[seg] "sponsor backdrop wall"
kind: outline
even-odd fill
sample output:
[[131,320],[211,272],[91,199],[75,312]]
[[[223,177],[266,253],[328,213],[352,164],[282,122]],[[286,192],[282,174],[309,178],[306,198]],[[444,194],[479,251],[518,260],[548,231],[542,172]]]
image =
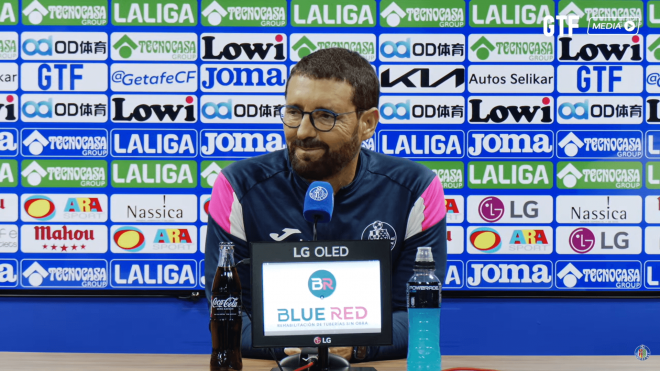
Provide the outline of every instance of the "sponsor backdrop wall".
[[[0,289],[9,292],[44,290],[136,290],[202,290],[207,212],[213,182],[225,165],[286,147],[277,110],[284,102],[284,88],[291,67],[305,55],[326,47],[341,46],[357,51],[372,63],[381,81],[380,122],[375,136],[362,144],[365,148],[419,162],[434,171],[444,184],[447,210],[448,269],[444,290],[524,290],[570,292],[652,292],[660,289],[660,159],[660,30],[660,1],[390,0],[201,0],[0,0]],[[542,22],[546,16],[578,16],[574,29]]]

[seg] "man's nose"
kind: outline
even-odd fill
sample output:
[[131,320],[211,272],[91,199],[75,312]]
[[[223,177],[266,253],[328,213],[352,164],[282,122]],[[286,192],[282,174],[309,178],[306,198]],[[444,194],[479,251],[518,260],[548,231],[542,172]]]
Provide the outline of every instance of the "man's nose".
[[311,122],[311,118],[309,114],[305,114],[302,120],[297,132],[297,136],[299,140],[303,140],[307,138],[313,138],[317,136],[317,132]]

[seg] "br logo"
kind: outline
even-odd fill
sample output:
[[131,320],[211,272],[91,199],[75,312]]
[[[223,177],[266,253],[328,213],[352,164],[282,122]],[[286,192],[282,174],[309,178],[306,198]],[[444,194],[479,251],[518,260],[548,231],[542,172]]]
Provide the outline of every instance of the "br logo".
[[311,275],[308,282],[308,286],[311,293],[315,296],[322,299],[326,298],[330,296],[335,292],[336,286],[336,280],[333,274],[328,271],[324,270],[318,270]]

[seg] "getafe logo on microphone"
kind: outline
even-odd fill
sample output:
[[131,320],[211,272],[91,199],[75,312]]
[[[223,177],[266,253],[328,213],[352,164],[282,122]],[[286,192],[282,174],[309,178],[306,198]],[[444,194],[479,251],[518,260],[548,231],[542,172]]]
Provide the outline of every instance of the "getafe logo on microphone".
[[326,270],[318,270],[311,275],[308,281],[308,286],[311,293],[315,296],[322,299],[326,298],[332,295],[336,289],[336,280],[333,274]]
[[309,194],[310,198],[314,200],[315,201],[321,201],[328,197],[328,192],[325,188],[321,186],[318,186],[310,190]]

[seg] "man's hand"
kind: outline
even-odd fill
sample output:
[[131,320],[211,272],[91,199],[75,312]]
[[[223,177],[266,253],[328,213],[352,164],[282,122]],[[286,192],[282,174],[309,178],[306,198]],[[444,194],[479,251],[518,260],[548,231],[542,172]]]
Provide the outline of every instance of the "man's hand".
[[[329,350],[330,353],[335,354],[349,361],[351,360],[353,348],[351,347],[330,347]],[[284,351],[286,355],[292,355],[301,353],[300,348],[285,348]]]

